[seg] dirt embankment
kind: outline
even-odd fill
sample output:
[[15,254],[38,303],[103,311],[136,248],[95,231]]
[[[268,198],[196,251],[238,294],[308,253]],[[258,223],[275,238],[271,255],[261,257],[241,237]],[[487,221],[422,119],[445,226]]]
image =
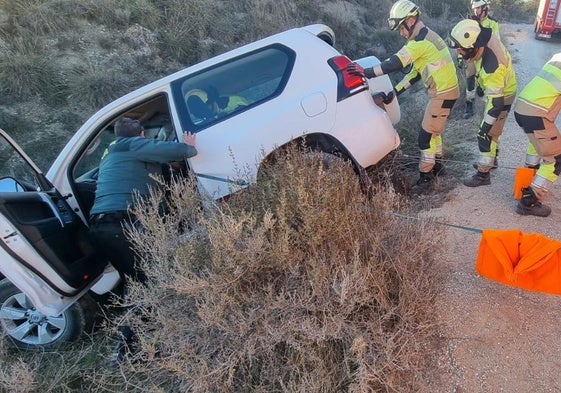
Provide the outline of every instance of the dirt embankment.
[[[442,257],[450,265],[450,272],[436,306],[440,320],[441,351],[433,379],[435,392],[503,392],[518,393],[561,392],[561,296],[532,292],[495,283],[477,275],[474,267],[481,234],[450,227],[447,231],[446,248]],[[556,183],[546,203],[553,208],[549,218],[521,217],[514,212],[513,186],[514,168],[523,165],[527,139],[510,113],[501,141],[500,167],[492,172],[492,185],[473,188],[460,185],[449,194],[447,201],[442,207],[430,210],[427,214],[441,218],[453,224],[477,228],[519,229],[526,233],[539,233],[561,240],[561,182]],[[501,37],[512,55],[520,91],[552,55],[561,50],[559,43],[535,41],[532,25],[501,25]],[[479,118],[454,120],[474,129],[474,139],[465,142],[466,147],[476,152],[475,132]],[[474,170],[470,167],[465,176],[471,175]]]

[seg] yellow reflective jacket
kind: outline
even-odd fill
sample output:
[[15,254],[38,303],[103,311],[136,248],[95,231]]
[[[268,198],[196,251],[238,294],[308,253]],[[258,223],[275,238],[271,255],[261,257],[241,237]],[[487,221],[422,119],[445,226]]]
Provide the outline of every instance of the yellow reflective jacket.
[[537,116],[546,118],[553,122],[556,118],[559,112],[560,105],[557,105],[561,99],[561,51],[552,57],[543,67],[539,73],[527,84],[521,92],[517,100],[515,111],[518,113],[529,116]]
[[443,39],[437,34],[424,25],[422,21],[418,21],[408,41],[396,54],[404,67],[412,65],[411,71],[396,86],[396,90],[406,89],[420,78],[423,80],[424,85],[428,92],[429,97],[450,93],[449,99],[453,99],[459,97],[458,81],[454,64],[448,48]]
[[506,97],[515,95],[517,90],[517,82],[510,54],[500,40],[495,34],[491,34],[489,40],[482,50],[473,60],[475,67],[475,74],[478,84],[483,89],[488,100],[500,97]]
[[484,27],[492,29],[492,33],[495,35],[499,36],[500,35],[499,30],[499,22],[494,19],[488,16],[479,23]]

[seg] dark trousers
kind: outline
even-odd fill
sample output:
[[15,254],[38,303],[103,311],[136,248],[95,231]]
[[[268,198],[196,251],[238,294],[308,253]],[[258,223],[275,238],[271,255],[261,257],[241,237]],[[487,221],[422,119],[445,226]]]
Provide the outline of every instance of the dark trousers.
[[99,253],[111,262],[111,264],[122,274],[141,282],[145,282],[146,277],[143,271],[136,266],[135,258],[135,254],[131,247],[131,243],[126,238],[123,227],[125,224],[134,225],[134,217],[130,217],[127,212],[115,212],[109,213],[95,214],[91,216],[89,233]]

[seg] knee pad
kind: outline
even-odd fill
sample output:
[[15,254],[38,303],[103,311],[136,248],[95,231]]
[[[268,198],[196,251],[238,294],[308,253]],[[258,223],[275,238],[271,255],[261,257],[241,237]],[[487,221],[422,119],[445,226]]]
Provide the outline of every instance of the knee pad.
[[487,153],[491,152],[491,138],[487,138],[483,139],[484,138],[478,138],[478,145],[479,151],[483,153]]
[[430,144],[432,136],[432,134],[428,132],[421,128],[421,129],[418,136],[418,143],[420,150],[425,150],[431,148]]
[[545,129],[543,118],[536,116],[529,116],[520,114],[515,111],[514,113],[517,124],[522,128],[525,133],[532,133],[536,130],[541,130]]

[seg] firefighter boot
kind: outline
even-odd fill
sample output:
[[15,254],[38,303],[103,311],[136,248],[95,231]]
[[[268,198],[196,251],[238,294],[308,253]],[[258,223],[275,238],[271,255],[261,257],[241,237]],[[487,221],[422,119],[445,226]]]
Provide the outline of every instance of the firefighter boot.
[[428,191],[432,188],[433,184],[435,178],[432,172],[423,173],[425,172],[419,172],[420,176],[416,183],[411,187],[411,193],[417,195],[422,194]]
[[431,172],[435,177],[442,176],[444,176],[446,171],[444,166],[442,163],[440,158],[437,158],[435,164],[432,169]]
[[479,171],[471,177],[463,180],[463,184],[469,187],[476,187],[485,185],[489,185],[491,184],[490,177],[490,173],[488,172],[481,172]]
[[522,196],[518,203],[516,207],[516,213],[523,215],[531,215],[541,217],[545,217],[549,216],[551,212],[551,208],[543,204],[539,201],[531,187],[527,187],[522,189]]
[[466,103],[465,111],[463,115],[463,118],[466,119],[470,118],[474,115],[473,102],[468,100]]

